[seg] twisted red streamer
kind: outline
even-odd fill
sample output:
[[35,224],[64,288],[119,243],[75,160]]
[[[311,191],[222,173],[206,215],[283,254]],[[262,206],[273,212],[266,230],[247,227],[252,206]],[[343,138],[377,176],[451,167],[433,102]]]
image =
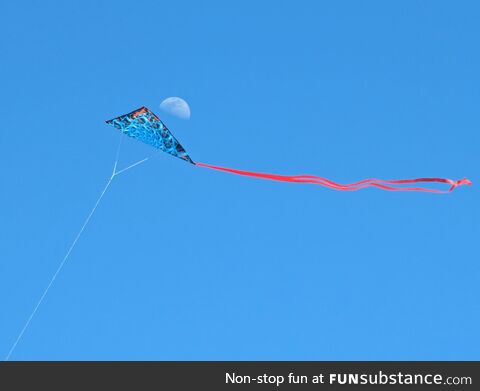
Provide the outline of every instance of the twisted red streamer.
[[[201,163],[194,163],[198,166],[220,171],[246,176],[291,183],[308,183],[320,185],[340,191],[354,191],[369,187],[376,187],[384,190],[393,191],[415,191],[435,193],[447,193],[451,192],[457,187],[463,185],[471,185],[471,181],[466,178],[455,181],[447,178],[422,178],[395,180],[386,180],[371,178],[357,182],[348,184],[339,184],[328,179],[312,175],[281,175],[247,171],[217,166]],[[449,190],[441,190],[422,187],[403,187],[398,185],[414,184],[417,183],[442,183],[450,185]]]

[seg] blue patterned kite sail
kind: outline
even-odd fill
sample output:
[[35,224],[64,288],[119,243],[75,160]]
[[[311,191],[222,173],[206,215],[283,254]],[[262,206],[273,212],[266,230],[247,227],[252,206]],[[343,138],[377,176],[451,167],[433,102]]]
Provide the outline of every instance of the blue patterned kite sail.
[[113,126],[118,129],[123,133],[145,143],[179,158],[194,164],[194,163],[181,145],[165,125],[155,114],[145,107],[142,107],[132,112],[118,117],[111,120],[106,121],[106,123]]

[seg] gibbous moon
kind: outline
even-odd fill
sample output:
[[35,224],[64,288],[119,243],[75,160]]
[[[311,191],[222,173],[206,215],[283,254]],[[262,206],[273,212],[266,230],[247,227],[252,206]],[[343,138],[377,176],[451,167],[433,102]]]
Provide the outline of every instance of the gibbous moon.
[[181,98],[177,97],[169,97],[161,102],[160,107],[163,111],[168,112],[168,113],[183,119],[190,119],[190,108],[187,102]]

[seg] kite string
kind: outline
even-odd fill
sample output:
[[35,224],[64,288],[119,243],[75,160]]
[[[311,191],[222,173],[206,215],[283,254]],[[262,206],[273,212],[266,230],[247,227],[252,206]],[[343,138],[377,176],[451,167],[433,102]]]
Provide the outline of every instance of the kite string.
[[89,222],[97,208],[100,202],[114,178],[114,174],[112,174],[93,207],[75,238],[61,262],[52,277],[50,281],[37,303],[18,336],[4,360],[8,361],[11,355],[27,329],[30,323],[54,282],[67,261],[70,255]]
[[57,268],[51,279],[34,308],[16,339],[5,358],[7,362],[28,328],[32,320],[53,284],[69,258],[70,255],[91,219],[115,176],[148,160],[151,157],[148,157],[131,165],[126,168],[119,171],[116,170],[118,164],[123,138],[123,134],[119,141],[117,149],[112,173],[106,184],[95,203],[68,250],[64,257]]

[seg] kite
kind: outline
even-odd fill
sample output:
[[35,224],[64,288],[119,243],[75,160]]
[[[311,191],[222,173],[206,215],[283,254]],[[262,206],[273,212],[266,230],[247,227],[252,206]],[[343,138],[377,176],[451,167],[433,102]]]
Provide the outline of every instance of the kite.
[[[120,130],[124,134],[197,166],[238,175],[277,181],[294,183],[315,184],[341,191],[354,191],[369,187],[374,187],[390,191],[417,191],[435,193],[449,193],[459,186],[464,185],[471,185],[471,181],[466,178],[455,180],[445,178],[427,177],[410,179],[386,180],[371,178],[348,184],[340,184],[325,178],[313,175],[282,175],[248,171],[217,166],[193,161],[182,146],[162,121],[151,111],[144,106],[132,112],[105,122]],[[438,183],[450,185],[447,190],[440,190],[416,185],[415,184]]]
[[118,129],[123,133],[127,135],[181,159],[194,164],[184,149],[160,119],[146,107],[142,107],[132,112],[105,122],[111,125]]
[[[212,165],[193,161],[183,147],[166,126],[155,114],[145,107],[141,107],[133,112],[120,116],[106,122],[118,129],[124,134],[196,166],[238,175],[284,182],[310,184],[314,184],[342,191],[354,191],[369,187],[374,187],[390,191],[417,191],[435,193],[449,193],[459,186],[464,185],[471,185],[471,181],[466,178],[455,181],[447,178],[423,178],[392,180],[385,180],[372,178],[349,184],[340,184],[325,178],[313,175],[282,175],[240,170]],[[118,145],[117,153],[112,172],[98,198],[50,280],[12,345],[5,358],[8,361],[18,345],[43,301],[60,272],[66,263],[85,229],[114,178],[120,174],[148,160],[148,157],[117,171],[117,166],[123,136]],[[424,187],[420,187],[414,184],[425,184],[428,183],[438,183],[450,185],[447,190],[441,190]],[[403,185],[413,185],[408,188]]]

